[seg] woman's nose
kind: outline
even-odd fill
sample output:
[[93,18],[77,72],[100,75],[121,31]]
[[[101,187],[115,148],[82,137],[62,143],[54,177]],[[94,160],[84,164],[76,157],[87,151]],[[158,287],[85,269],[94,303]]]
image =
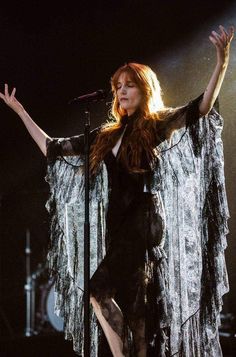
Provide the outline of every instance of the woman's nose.
[[126,87],[127,86],[123,85],[121,87],[121,93],[126,93]]

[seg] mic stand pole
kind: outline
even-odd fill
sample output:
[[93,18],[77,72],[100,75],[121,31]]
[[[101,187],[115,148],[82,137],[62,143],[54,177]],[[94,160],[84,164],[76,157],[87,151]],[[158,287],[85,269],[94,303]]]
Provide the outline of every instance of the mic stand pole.
[[29,337],[33,335],[34,333],[34,282],[31,275],[30,258],[31,254],[30,239],[30,232],[28,228],[27,227],[26,234],[26,244],[25,248],[26,262],[26,283],[24,287],[26,294],[26,321],[25,336]]
[[84,357],[90,357],[90,288],[89,284],[90,278],[90,233],[89,210],[89,192],[90,188],[89,175],[89,153],[90,145],[89,141],[90,125],[90,119],[89,102],[86,103],[85,118],[84,136],[85,152],[85,210],[84,233]]

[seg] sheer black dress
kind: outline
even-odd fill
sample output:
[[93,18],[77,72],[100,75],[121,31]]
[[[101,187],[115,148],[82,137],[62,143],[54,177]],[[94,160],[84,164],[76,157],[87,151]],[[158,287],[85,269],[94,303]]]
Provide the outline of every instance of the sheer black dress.
[[[141,167],[148,171],[144,174],[129,174],[117,157],[123,142],[129,135],[137,117],[135,114],[131,116],[122,118],[125,129],[116,157],[111,149],[104,159],[108,171],[109,189],[109,203],[106,224],[107,228],[106,233],[107,254],[91,279],[91,293],[101,304],[103,314],[111,326],[124,342],[124,355],[130,356],[129,352],[134,356],[143,348],[146,340],[145,331],[147,327],[146,317],[147,302],[147,290],[148,284],[147,263],[154,259],[152,255],[152,247],[160,243],[163,235],[164,225],[161,208],[157,202],[158,197],[148,192],[148,188],[152,171],[143,151]],[[105,346],[104,335],[100,345],[100,356],[110,355]],[[123,313],[123,322],[111,302],[112,297]],[[128,337],[128,325],[133,335],[133,344]],[[152,294],[158,295],[157,286],[155,292],[152,286]],[[155,212],[158,205],[160,212]],[[129,348],[126,344],[129,339]],[[151,299],[155,301],[155,296]]]
[[[147,171],[143,174],[130,174],[117,158],[123,142],[128,139],[133,127],[134,121],[138,119],[137,112],[130,116],[122,118],[121,142],[116,155],[113,150],[109,151],[104,159],[108,173],[109,195],[109,201],[106,219],[106,255],[91,278],[90,283],[90,292],[100,304],[104,316],[112,328],[123,341],[123,352],[124,356],[134,357],[147,346],[147,356],[159,356],[164,354],[168,355],[168,350],[162,352],[160,347],[168,332],[164,333],[160,321],[164,321],[168,314],[168,298],[165,294],[165,285],[166,257],[163,249],[163,240],[165,229],[165,221],[163,208],[159,195],[150,193],[149,184],[152,180],[153,172],[144,152],[142,154],[141,167]],[[68,154],[84,154],[83,134],[48,146],[48,158]],[[182,125],[176,118],[181,118],[181,110],[185,113],[186,109],[190,108],[189,117],[194,120],[199,117],[198,104],[201,95],[193,103],[179,110],[164,123],[160,125],[156,141],[156,145],[160,144],[167,136],[166,128]],[[99,357],[107,357],[112,355],[102,329],[98,351]],[[94,142],[100,130],[100,126],[90,132],[90,145]],[[123,317],[121,318],[120,309]]]

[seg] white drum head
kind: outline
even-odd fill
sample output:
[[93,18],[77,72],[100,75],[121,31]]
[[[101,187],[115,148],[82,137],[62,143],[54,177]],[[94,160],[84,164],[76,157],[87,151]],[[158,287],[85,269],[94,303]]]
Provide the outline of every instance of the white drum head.
[[64,327],[64,322],[62,318],[57,316],[54,312],[54,300],[55,302],[54,295],[54,283],[50,288],[50,290],[47,297],[47,302],[46,307],[49,321],[54,328],[58,331],[63,331]]

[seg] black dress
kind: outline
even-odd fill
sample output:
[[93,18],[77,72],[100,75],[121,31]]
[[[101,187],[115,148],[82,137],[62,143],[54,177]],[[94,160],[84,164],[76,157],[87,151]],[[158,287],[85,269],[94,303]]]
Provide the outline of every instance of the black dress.
[[[163,122],[158,121],[158,134],[164,141],[172,129],[186,128],[174,134],[172,141],[166,140],[163,144],[157,166],[143,175],[130,175],[111,152],[106,155],[105,161],[109,178],[109,206],[107,211],[107,177],[103,167],[94,182],[94,195],[91,199],[96,207],[94,211],[95,234],[93,244],[95,256],[91,281],[91,291],[100,303],[103,315],[116,333],[124,340],[124,356],[137,356],[138,350],[147,345],[147,357],[182,355],[180,356],[207,355],[222,356],[219,340],[218,329],[223,295],[229,290],[224,255],[226,241],[228,212],[224,184],[222,143],[220,139],[222,121],[217,113],[213,110],[209,117],[199,120],[199,103],[202,95],[185,106],[172,111]],[[65,163],[62,156],[79,154],[83,152],[83,136],[50,139],[47,148],[47,155],[49,163],[47,180],[50,184],[51,192],[48,208],[51,218],[51,244],[49,257],[50,268],[57,278],[55,288],[58,293],[56,305],[65,322],[65,338],[73,339],[75,352],[83,354],[83,296],[82,283],[78,284],[80,266],[78,260],[83,252],[78,250],[77,229],[81,235],[83,231],[80,219],[79,226],[76,221],[77,204],[84,203],[84,199],[77,196],[84,192],[83,158],[76,158]],[[92,357],[112,356],[102,330],[93,312],[91,334]],[[64,206],[68,202],[72,212],[76,204],[75,214],[67,215],[71,219],[69,237],[61,221],[65,217]],[[128,118],[126,136],[131,129],[134,118]],[[144,180],[147,186],[150,177],[150,191],[154,193],[143,192]],[[91,142],[96,138],[99,128],[90,133]],[[148,165],[144,152],[142,166]],[[106,226],[106,243],[104,239],[105,222]]]
[[[164,223],[162,216],[156,212],[157,202],[157,196],[144,191],[144,182],[147,187],[152,173],[145,155],[143,152],[141,167],[148,171],[144,174],[130,174],[110,150],[104,159],[108,171],[109,193],[109,203],[106,220],[106,240],[107,250],[106,255],[91,279],[90,285],[91,293],[101,305],[103,314],[113,329],[124,342],[124,356],[136,355],[148,340],[148,335],[152,331],[147,331],[148,324],[147,320],[154,316],[148,316],[147,309],[149,304],[149,312],[154,311],[150,304],[157,299],[158,291],[158,285],[154,288],[148,278],[147,265],[151,261],[157,265],[159,261],[154,261],[155,257],[152,253],[153,246],[158,246],[162,238]],[[135,114],[127,118],[123,118],[123,123],[127,124],[118,152],[122,146],[122,142],[130,133],[137,117]],[[104,357],[110,355],[104,336],[101,340],[99,355]],[[123,322],[111,299],[113,298],[123,313]],[[132,331],[134,344],[130,339],[128,331]],[[151,295],[152,301],[146,301]],[[147,289],[152,289],[152,292],[147,293]]]
[[[146,169],[145,174],[130,174],[111,150],[107,154],[104,159],[108,173],[109,201],[106,219],[106,255],[91,278],[90,283],[90,292],[100,304],[103,315],[113,329],[122,340],[124,346],[123,355],[133,357],[146,346],[147,350],[147,356],[158,356],[165,353],[168,355],[168,351],[161,351],[161,346],[168,332],[160,325],[160,321],[167,321],[169,303],[165,285],[166,281],[164,274],[167,270],[166,256],[161,246],[165,228],[165,221],[163,209],[159,195],[148,192],[153,173],[144,151],[142,154],[141,167]],[[48,146],[47,158],[73,154],[84,154],[83,134],[59,141],[55,141],[53,145]],[[131,116],[122,118],[123,127],[126,128],[119,149],[120,151],[123,141],[128,137],[132,130],[134,121],[138,118],[136,112]],[[160,124],[157,137],[156,145],[166,138],[166,129],[173,121],[178,127],[174,114],[169,121]],[[112,356],[103,332],[101,329],[101,337],[99,347],[99,357],[105,357]],[[90,145],[95,140],[100,130],[100,126],[90,132]],[[175,116],[180,118],[180,109]],[[193,117],[198,117],[198,113]]]

